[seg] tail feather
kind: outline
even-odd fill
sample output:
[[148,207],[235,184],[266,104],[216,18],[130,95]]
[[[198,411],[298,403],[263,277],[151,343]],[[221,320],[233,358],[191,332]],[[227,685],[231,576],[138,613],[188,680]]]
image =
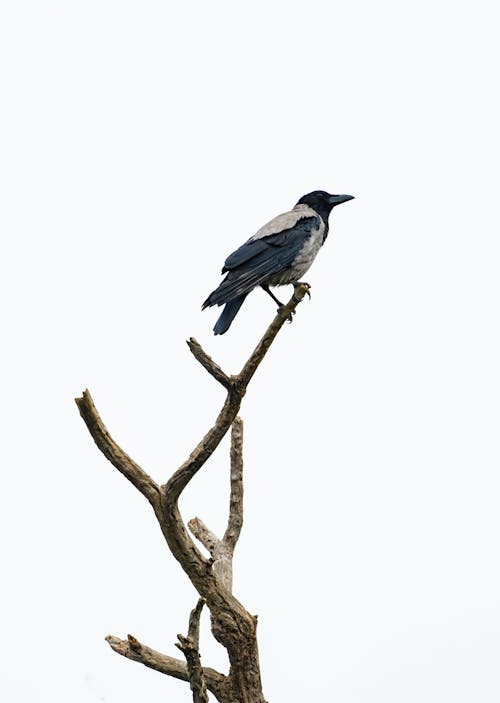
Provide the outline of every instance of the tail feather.
[[219,317],[213,329],[215,335],[223,335],[229,328],[245,299],[247,294],[244,294],[226,303],[223,311]]

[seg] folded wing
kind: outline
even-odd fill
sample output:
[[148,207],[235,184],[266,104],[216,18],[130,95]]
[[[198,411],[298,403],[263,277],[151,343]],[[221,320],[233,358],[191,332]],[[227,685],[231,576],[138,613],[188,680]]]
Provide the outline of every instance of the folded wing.
[[[247,293],[257,286],[267,282],[272,275],[282,272],[290,267],[311,233],[320,227],[320,218],[316,215],[304,216],[305,213],[294,213],[295,217],[291,218],[292,213],[286,213],[273,220],[226,259],[222,272],[228,274],[216,290],[212,292],[204,303],[203,308],[214,305],[221,305]],[[284,223],[293,225],[283,229]]]

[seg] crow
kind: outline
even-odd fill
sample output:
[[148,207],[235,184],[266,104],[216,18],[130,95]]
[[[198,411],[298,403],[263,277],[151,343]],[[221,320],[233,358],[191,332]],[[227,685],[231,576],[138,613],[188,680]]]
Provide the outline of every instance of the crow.
[[213,329],[215,335],[222,335],[227,331],[249,292],[259,285],[281,307],[281,303],[268,287],[292,284],[297,285],[301,278],[309,269],[328,234],[329,227],[328,220],[331,210],[336,206],[355,198],[350,195],[332,195],[324,191],[318,190],[302,196],[291,211],[278,215],[264,226],[226,259],[221,274],[228,273],[217,289],[212,292],[202,305],[202,309],[212,306],[225,306]]

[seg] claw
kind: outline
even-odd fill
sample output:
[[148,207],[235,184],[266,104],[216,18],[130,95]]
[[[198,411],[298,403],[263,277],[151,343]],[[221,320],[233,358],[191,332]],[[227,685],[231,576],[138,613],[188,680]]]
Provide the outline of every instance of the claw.
[[307,286],[307,290],[306,293],[309,298],[310,299],[311,299],[311,295],[310,291],[311,285],[306,282],[300,282],[300,281],[293,284],[295,292],[299,286]]
[[[286,319],[290,324],[293,320],[293,316],[296,312],[294,309],[288,316]],[[278,308],[277,312],[279,313],[285,306],[286,305],[282,305]]]

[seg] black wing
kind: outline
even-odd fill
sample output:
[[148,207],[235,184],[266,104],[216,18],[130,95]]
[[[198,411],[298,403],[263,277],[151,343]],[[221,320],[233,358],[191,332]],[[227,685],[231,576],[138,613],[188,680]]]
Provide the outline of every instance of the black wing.
[[259,238],[251,238],[228,257],[225,262],[222,273],[229,271],[267,251],[269,251],[269,247],[279,247],[281,248],[296,244],[300,250],[300,242],[311,233],[314,229],[318,229],[320,225],[319,217],[311,216],[299,219],[293,227]]
[[310,216],[301,219],[291,228],[261,238],[249,240],[227,258],[222,273],[228,272],[227,276],[217,289],[213,292],[202,306],[220,305],[249,292],[255,287],[268,281],[269,277],[285,270],[290,267],[300,251],[306,239],[310,236],[312,232],[320,227],[320,217]]

